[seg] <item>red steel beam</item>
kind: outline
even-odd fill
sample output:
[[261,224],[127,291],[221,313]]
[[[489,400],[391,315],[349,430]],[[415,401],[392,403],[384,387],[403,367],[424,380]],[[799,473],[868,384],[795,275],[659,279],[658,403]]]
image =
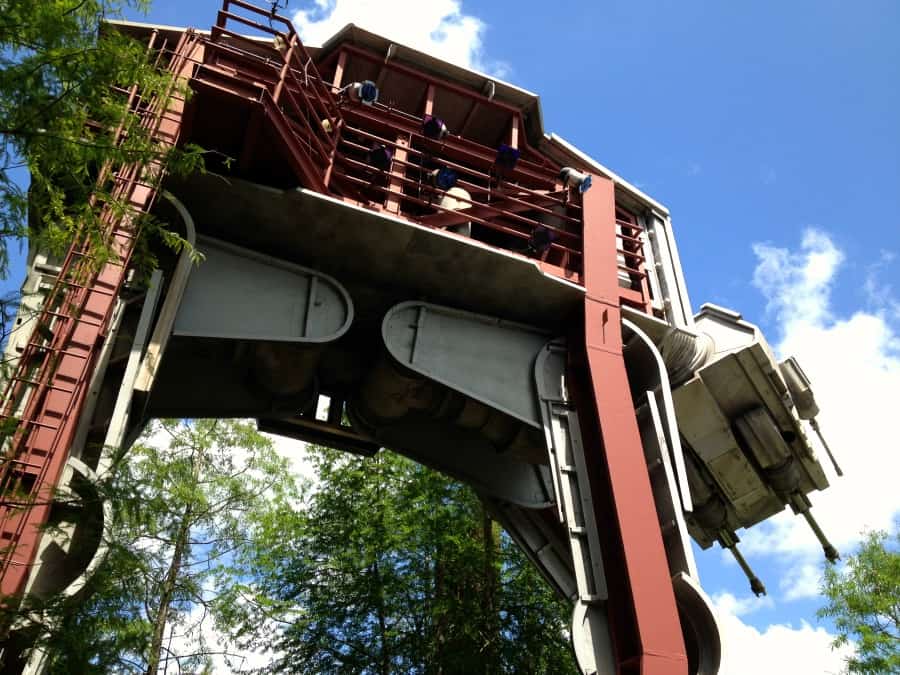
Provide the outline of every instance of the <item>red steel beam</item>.
[[580,420],[590,463],[599,469],[591,484],[597,523],[610,523],[614,526],[601,528],[602,545],[607,574],[611,579],[609,604],[611,629],[619,673],[639,673],[643,675],[686,675],[687,656],[664,547],[627,376],[622,347],[620,303],[622,299],[618,283],[614,185],[609,179],[595,175],[592,189],[583,195],[584,223],[583,279],[586,291],[583,336],[575,336],[575,346],[583,349],[569,368],[579,396]]
[[[101,214],[112,255],[96,272],[90,267],[91,249],[87,242],[78,240],[72,244],[36,325],[48,327],[53,334],[47,345],[38,334],[32,335],[4,392],[2,418],[13,419],[23,398],[26,404],[0,469],[0,584],[0,597],[6,606],[25,589],[53,503],[53,491],[57,485],[81,416],[87,390],[128,269],[137,233],[136,213],[149,212],[156,195],[156,188],[143,181],[143,177],[165,171],[157,159],[146,165],[130,165],[114,173],[114,194],[129,206],[129,212],[123,215],[105,207]],[[153,108],[140,122],[154,140],[174,147],[179,137],[184,100],[160,98],[168,108]],[[185,32],[168,68],[176,78],[183,79],[196,39],[193,33]],[[134,84],[128,102],[129,114],[133,114],[138,90]],[[110,167],[102,167],[98,185],[109,176]],[[114,134],[117,143],[121,140],[124,120]],[[23,494],[16,494],[15,488],[23,488]]]
[[[403,74],[427,84],[433,84],[471,100],[494,107],[514,116],[519,116],[522,112],[512,105],[489,99],[484,95],[442,78],[430,75],[425,72],[392,60],[385,64],[386,68]],[[384,60],[382,56],[371,52],[364,48],[348,43],[341,47],[347,51],[373,63],[379,64]]]
[[[421,120],[399,114],[386,108],[382,109],[377,105],[366,108],[359,106],[345,106],[342,110],[344,117],[352,124],[382,126],[403,130],[427,141],[421,132]],[[494,166],[496,155],[496,150],[459,136],[451,135],[439,142],[432,141],[433,145],[439,147],[443,156],[471,163],[487,170]],[[548,188],[555,187],[558,170],[549,170],[520,159],[515,168],[507,172],[508,180],[534,182]]]
[[[535,220],[517,217],[521,213],[534,210],[535,206],[521,200],[513,200],[505,198],[502,194],[497,200],[489,204],[481,204],[460,198],[460,201],[470,203],[471,207],[465,210],[445,211],[422,217],[418,222],[433,227],[444,228],[464,223],[471,220],[473,216],[483,219],[487,219],[499,215],[509,217],[528,227],[542,227],[541,223]],[[546,200],[546,204],[553,204],[553,200]]]

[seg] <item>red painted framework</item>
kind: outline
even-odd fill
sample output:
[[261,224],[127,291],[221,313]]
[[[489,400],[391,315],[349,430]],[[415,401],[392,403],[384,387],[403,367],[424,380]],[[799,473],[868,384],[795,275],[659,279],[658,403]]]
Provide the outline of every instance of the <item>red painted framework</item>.
[[[586,447],[596,472],[590,479],[598,523],[614,523],[601,529],[606,573],[623,583],[610,583],[610,621],[618,672],[681,675],[687,671],[685,647],[630,393],[622,351],[620,309],[623,303],[650,313],[651,300],[642,251],[642,230],[634,215],[616,206],[614,183],[594,175],[594,187],[582,197],[560,184],[559,167],[528,146],[519,110],[403,64],[384,63],[428,84],[421,116],[402,114],[383,106],[364,107],[336,101],[344,65],[351,56],[376,60],[382,57],[345,43],[321,65],[335,66],[334,82],[327,83],[287,20],[240,0],[225,0],[209,38],[203,38],[200,60],[181,52],[195,91],[230,96],[235,104],[253,107],[243,148],[251,154],[263,119],[279,134],[285,159],[303,186],[369,208],[442,229],[466,220],[521,241],[538,225],[556,233],[557,239],[538,260],[544,271],[585,284],[584,322],[571,335],[569,378],[578,401]],[[436,87],[460,93],[472,101],[464,128],[479,106],[494,106],[511,116],[507,142],[523,151],[516,169],[495,176],[494,149],[459,136],[438,144],[420,132],[423,115],[432,114]],[[90,288],[77,289],[99,320],[77,343],[83,363],[66,405],[53,408],[66,429],[55,432],[52,470],[42,475],[37,488],[45,491],[55,485],[74,430],[85,391],[128,261],[129,245],[122,245],[122,258],[105,289],[102,274]],[[441,209],[434,189],[411,195],[411,176],[422,168],[409,160],[437,150],[445,165],[458,169],[464,177],[460,184],[474,193],[469,211]],[[37,546],[37,528],[24,533],[17,523],[15,556],[5,556],[1,573],[3,593],[21,593]],[[367,148],[360,139],[394,148],[396,155],[381,187],[382,203],[370,199],[372,169],[351,156]],[[251,42],[229,27],[229,21],[278,38],[280,50],[261,59],[259,42]],[[52,395],[31,396],[29,417],[39,426],[47,414],[34,407],[60,395],[56,389]],[[45,522],[49,505],[22,511],[29,526]],[[62,329],[66,317],[55,329],[63,351],[76,344]],[[557,216],[554,226],[535,219],[533,213]],[[135,202],[145,209],[153,199],[149,193]],[[4,522],[17,520],[7,503]],[[57,386],[45,375],[46,392]],[[270,24],[231,11],[236,8]],[[79,317],[71,330],[85,330]],[[185,127],[191,126],[187,109]]]
[[[279,130],[283,143],[283,153],[304,186],[361,207],[384,212],[443,230],[469,221],[510,241],[510,250],[521,251],[536,227],[552,232],[555,238],[547,250],[533,256],[545,272],[581,284],[583,219],[579,194],[562,185],[558,166],[529,145],[521,111],[508,104],[484,96],[459,85],[349,43],[340,44],[319,62],[301,45],[288,21],[241,0],[225,0],[191,84],[197,92],[232,96],[235,103],[253,106],[239,166],[245,166],[258,147],[262,117]],[[495,164],[496,149],[454,133],[440,141],[426,138],[421,130],[424,116],[442,113],[435,109],[437,95],[446,90],[472,101],[464,126],[468,126],[476,108],[492,109],[508,118],[502,141],[520,150],[521,158],[512,170],[499,171]],[[369,107],[340,97],[345,71],[352,57],[379,65],[379,80],[392,71],[424,85],[420,110],[414,113],[379,103]],[[617,247],[623,302],[647,312],[652,300],[642,250],[643,229],[635,216],[619,208]],[[422,166],[431,160],[459,172],[458,185],[472,193],[471,200],[455,196],[456,202],[470,202],[469,210],[449,210],[439,205],[443,191],[424,183]],[[278,60],[262,54],[260,42],[239,33],[247,29],[275,37],[284,46]],[[365,161],[365,153],[375,144],[391,149],[395,154],[387,171],[376,170]],[[334,70],[331,83],[322,76],[322,69]],[[255,20],[234,11],[258,15]],[[284,30],[263,24],[263,18]]]
[[[89,240],[80,237],[72,244],[35,323],[35,327],[2,394],[2,421],[16,420],[17,426],[4,449],[5,455],[0,472],[0,602],[23,593],[37,555],[43,526],[47,523],[57,487],[75,435],[98,358],[109,329],[115,305],[125,281],[138,232],[140,214],[150,211],[157,195],[155,182],[165,170],[157,161],[148,165],[134,164],[122,167],[104,166],[98,178],[99,186],[111,180],[113,197],[128,207],[127,214],[96,200],[112,257],[98,268],[93,261],[94,251]],[[143,102],[135,86],[128,90],[127,110],[140,117],[140,123],[158,144],[172,146],[178,142],[184,100],[174,95],[162,108],[159,101]],[[167,67],[176,74],[186,61],[183,57],[197,42],[194,33],[184,33]],[[114,133],[118,141],[125,128],[124,122]],[[154,49],[155,34],[147,50]]]
[[647,675],[671,675],[687,673],[687,656],[666,555],[625,367],[621,329],[621,300],[616,261],[616,207],[613,183],[600,177],[584,198],[585,220],[584,258],[585,294],[583,335],[572,335],[569,376],[575,387],[586,452],[597,470],[591,481],[597,523],[608,523],[614,514],[614,527],[600,527],[605,568],[608,577],[623,581],[609,584],[611,630],[619,672]]

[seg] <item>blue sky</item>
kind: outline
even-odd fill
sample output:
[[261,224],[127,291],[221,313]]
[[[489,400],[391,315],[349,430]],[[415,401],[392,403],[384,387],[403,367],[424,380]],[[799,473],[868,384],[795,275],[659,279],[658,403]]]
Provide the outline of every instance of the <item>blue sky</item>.
[[[815,501],[823,527],[843,550],[851,548],[863,527],[890,527],[900,509],[900,496],[879,476],[899,474],[896,442],[887,433],[891,402],[899,386],[900,245],[900,3],[890,0],[725,3],[663,0],[530,2],[526,1],[386,0],[290,0],[301,35],[313,43],[345,24],[347,17],[408,45],[431,48],[440,56],[493,73],[541,96],[546,130],[556,132],[670,208],[694,309],[706,301],[732,307],[763,327],[778,350],[797,353],[818,390],[824,430],[847,465],[847,478]],[[748,558],[771,591],[767,601],[752,600],[740,570],[716,549],[699,554],[702,582],[722,610],[733,653],[728,672],[837,673],[840,657],[828,651],[828,624],[817,624],[813,614],[822,601],[814,595],[819,553],[805,530],[782,518],[747,537]],[[156,0],[147,21],[208,28],[221,4],[214,0]]]

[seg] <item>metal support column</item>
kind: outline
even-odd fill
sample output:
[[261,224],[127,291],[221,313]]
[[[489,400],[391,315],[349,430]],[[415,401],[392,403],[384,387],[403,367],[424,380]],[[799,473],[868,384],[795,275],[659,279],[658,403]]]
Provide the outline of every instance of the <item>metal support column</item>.
[[686,650],[631,395],[622,350],[620,300],[617,270],[614,184],[609,180],[595,175],[594,188],[584,194],[584,276],[586,291],[583,336],[576,334],[570,342],[570,379],[578,401],[587,462],[595,467],[591,484],[597,521],[611,525],[601,531],[605,570],[608,577],[623,580],[609,588],[609,616],[618,672],[646,675],[684,675],[687,671]]
[[565,374],[567,350],[563,341],[553,341],[544,348],[535,363],[535,377],[553,482],[559,521],[564,528],[568,539],[577,589],[573,599],[572,641],[579,667],[584,675],[613,673],[616,669],[608,624],[606,603],[608,596],[607,581],[603,566],[597,515],[590,486],[591,470],[586,461],[577,408],[569,399]]

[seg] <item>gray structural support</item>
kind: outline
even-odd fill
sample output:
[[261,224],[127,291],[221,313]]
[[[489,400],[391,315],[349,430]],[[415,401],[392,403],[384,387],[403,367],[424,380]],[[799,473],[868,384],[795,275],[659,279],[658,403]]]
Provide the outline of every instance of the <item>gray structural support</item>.
[[572,625],[572,639],[579,667],[585,675],[615,673],[615,662],[609,630],[606,606],[608,594],[598,530],[590,487],[589,471],[584,452],[577,409],[569,400],[565,378],[567,352],[563,341],[554,341],[547,344],[536,359],[534,370],[537,393],[555,491],[558,517],[567,534],[577,587]]
[[383,337],[390,354],[400,363],[410,369],[503,412],[533,427],[540,427],[541,417],[536,400],[533,367],[534,359],[552,335],[530,326],[422,302],[406,302],[394,306],[388,313],[382,325]]
[[382,321],[382,337],[393,363],[374,368],[370,382],[363,386],[362,402],[370,415],[375,438],[385,446],[467,482],[485,496],[533,509],[552,507],[554,497],[549,468],[541,462],[540,420],[532,368],[537,354],[551,336],[533,327],[426,303],[406,302],[391,307]]
[[[383,337],[390,355],[406,369],[543,431],[545,450],[543,463],[531,465],[516,461],[519,472],[508,470],[498,475],[492,466],[504,456],[461,443],[452,451],[426,457],[441,443],[430,442],[413,455],[418,460],[446,470],[449,462],[463,461],[447,473],[464,477],[489,500],[500,521],[549,580],[574,603],[572,638],[581,671],[586,674],[615,672],[606,605],[607,587],[589,484],[589,470],[584,455],[577,410],[569,400],[565,385],[566,348],[564,342],[532,327],[426,303],[408,302],[393,306],[382,323]],[[528,477],[538,477],[552,486],[542,503],[509,498],[513,491],[528,491]],[[475,460],[478,472],[470,476],[460,473]],[[395,440],[402,444],[403,428],[397,428]],[[475,449],[480,458],[466,454]],[[420,435],[424,439],[428,430],[421,428]]]
[[313,344],[335,341],[348,329],[353,315],[349,294],[333,279],[313,270],[211,238],[198,237],[198,246],[205,258],[192,275],[184,294],[174,323],[173,336],[218,339],[299,342]]
[[163,196],[172,206],[181,220],[184,231],[184,237],[188,244],[180,253],[170,280],[168,289],[135,379],[134,389],[145,394],[152,388],[158,366],[167,346],[178,310],[193,267],[193,263],[190,249],[196,247],[196,229],[192,216],[182,202],[169,192],[164,190]]
[[167,302],[163,312],[172,337],[163,340],[155,334],[153,344],[164,344],[165,359],[160,348],[149,354],[137,385],[150,393],[145,416],[186,417],[275,417],[297,413],[316,401],[316,372],[323,350],[347,333],[355,314],[349,292],[336,280],[317,271],[212,238],[197,237],[197,249],[205,256],[186,282],[174,313]]

